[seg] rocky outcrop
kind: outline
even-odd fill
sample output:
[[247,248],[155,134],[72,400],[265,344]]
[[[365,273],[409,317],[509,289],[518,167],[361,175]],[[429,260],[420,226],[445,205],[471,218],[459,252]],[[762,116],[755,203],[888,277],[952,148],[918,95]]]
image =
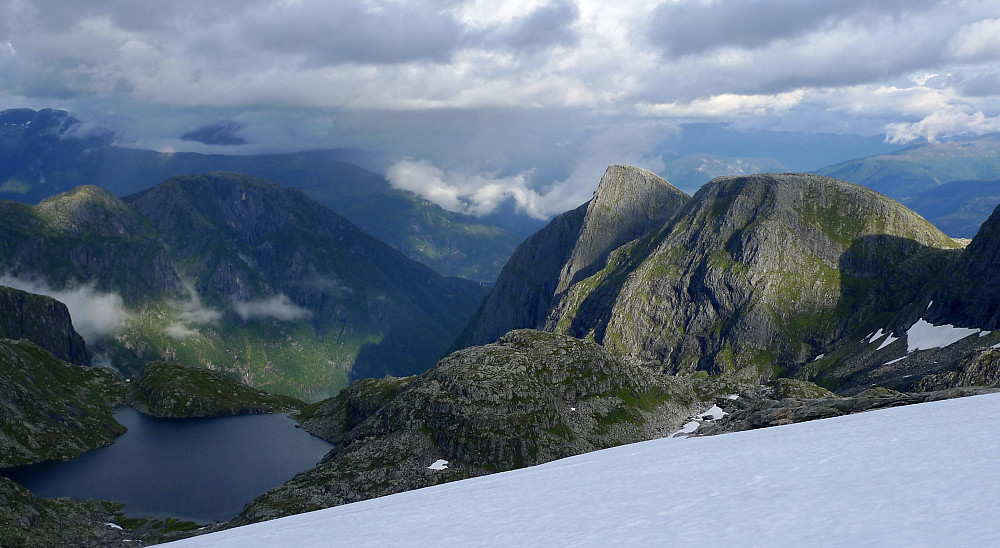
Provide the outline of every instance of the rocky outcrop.
[[32,548],[50,548],[56,546],[70,548],[104,548],[130,546],[131,536],[117,522],[122,505],[106,501],[63,499],[45,499],[37,497],[19,484],[0,476],[0,545],[5,547]]
[[394,398],[417,377],[387,377],[377,379],[359,379],[343,390],[336,396],[307,406],[292,415],[302,428],[314,435],[335,444],[340,443],[351,430],[376,412]]
[[126,403],[145,414],[157,417],[180,418],[212,417],[237,415],[286,412],[304,407],[304,403],[293,398],[266,393],[241,383],[222,373],[168,362],[150,362],[139,375],[130,380]]
[[121,376],[111,369],[84,367],[63,362],[29,341],[0,339],[0,422],[3,426],[0,436],[0,469],[44,460],[73,458],[88,450],[111,444],[118,435],[126,429],[114,419],[113,414],[125,397],[125,384]]
[[[712,390],[689,379],[669,378],[619,360],[592,342],[530,330],[516,330],[487,346],[467,348],[449,355],[429,371],[410,380],[397,395],[351,429],[336,448],[315,468],[303,473],[252,502],[232,524],[242,524],[352,502],[469,477],[536,464],[596,449],[669,435],[678,429],[685,418],[703,406],[699,393],[711,394]],[[395,391],[403,382],[368,386]],[[336,415],[333,427],[342,425],[343,415]]]
[[6,287],[0,285],[0,338],[13,339],[26,339],[45,349],[61,360],[80,365],[85,365],[89,362],[84,339],[74,330],[68,310],[65,305],[51,298]]
[[840,416],[860,412],[995,392],[1000,389],[962,387],[922,393],[903,393],[886,389],[872,389],[852,397],[825,397],[814,399],[789,397],[777,400],[767,398],[730,400],[720,399],[721,404],[729,408],[729,412],[721,420],[707,424],[698,429],[696,433],[699,437],[790,424]]

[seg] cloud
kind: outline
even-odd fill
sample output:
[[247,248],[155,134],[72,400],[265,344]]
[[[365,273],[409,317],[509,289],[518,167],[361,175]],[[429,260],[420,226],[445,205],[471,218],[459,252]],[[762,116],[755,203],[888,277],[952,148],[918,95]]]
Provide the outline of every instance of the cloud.
[[451,211],[481,216],[494,212],[505,201],[512,198],[519,210],[535,218],[544,219],[548,216],[540,207],[540,195],[528,186],[529,172],[506,177],[480,173],[468,175],[455,172],[446,172],[425,160],[403,159],[389,168],[387,178],[394,188],[411,191]]
[[168,336],[175,339],[188,339],[200,336],[200,332],[199,331],[180,322],[173,322],[164,329],[164,333]]
[[889,124],[885,127],[886,141],[901,144],[911,142],[920,138],[924,138],[931,142],[935,142],[939,137],[947,137],[964,134],[973,134],[978,135],[1000,131],[1000,117],[988,117],[982,111],[969,114],[953,108],[935,112],[919,121],[914,123],[901,122]]
[[81,335],[88,344],[93,344],[99,340],[115,334],[126,325],[132,316],[125,307],[121,295],[97,291],[92,283],[59,289],[53,289],[46,281],[21,279],[5,275],[0,278],[0,284],[32,293],[49,296],[65,304],[69,310],[75,330]]
[[267,319],[275,319],[281,321],[292,321],[302,319],[311,315],[310,311],[295,304],[284,293],[263,299],[251,301],[233,301],[233,308],[242,320]]
[[872,20],[884,15],[898,16],[902,13],[922,9],[937,4],[937,0],[886,0],[879,2],[870,2],[863,0],[841,0],[834,2],[823,0],[737,0],[733,1],[671,2],[659,4],[650,18],[648,30],[649,40],[671,55],[684,55],[700,53],[717,48],[728,46],[749,49],[757,49],[781,40],[798,37],[811,32],[816,32],[850,20]]
[[188,281],[182,281],[182,285],[187,297],[185,300],[171,301],[167,303],[176,313],[176,320],[164,328],[164,333],[169,336],[178,339],[192,338],[201,335],[195,326],[211,325],[219,321],[223,315],[220,311],[204,306],[193,284]]

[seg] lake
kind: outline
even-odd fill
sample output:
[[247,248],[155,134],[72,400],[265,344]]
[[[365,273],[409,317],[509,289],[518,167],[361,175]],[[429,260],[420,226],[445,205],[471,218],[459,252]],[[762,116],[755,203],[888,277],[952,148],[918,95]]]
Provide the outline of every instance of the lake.
[[307,433],[286,415],[278,414],[195,419],[162,419],[147,416],[125,406],[114,417],[129,430],[111,446],[90,451],[73,460],[48,462],[15,468],[0,472],[42,497],[93,498],[125,503],[124,512],[133,517],[175,517],[202,523],[233,518],[251,500],[314,465],[332,448],[331,444]]

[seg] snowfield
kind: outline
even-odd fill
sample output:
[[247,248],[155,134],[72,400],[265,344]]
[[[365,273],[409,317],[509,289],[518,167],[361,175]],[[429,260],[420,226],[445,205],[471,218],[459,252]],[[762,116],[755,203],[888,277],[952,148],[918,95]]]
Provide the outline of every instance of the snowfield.
[[462,481],[238,528],[168,544],[173,547],[459,546],[905,546],[998,546],[1000,537],[1000,393],[889,409],[791,425],[703,438],[667,438],[590,453],[524,469]]

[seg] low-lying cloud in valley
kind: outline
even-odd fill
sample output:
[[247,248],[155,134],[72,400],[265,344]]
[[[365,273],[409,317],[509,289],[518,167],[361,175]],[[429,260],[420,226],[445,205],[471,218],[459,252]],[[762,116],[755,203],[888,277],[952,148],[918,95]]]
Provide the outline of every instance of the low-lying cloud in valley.
[[65,304],[69,310],[74,328],[89,345],[101,339],[113,335],[125,326],[132,315],[126,308],[120,295],[96,290],[93,283],[73,286],[62,289],[54,289],[46,281],[35,279],[23,279],[5,275],[0,278],[0,284],[27,292],[49,296]]
[[233,310],[244,320],[267,319],[275,319],[281,321],[293,321],[305,318],[311,315],[310,311],[295,304],[284,293],[266,298],[250,301],[233,301]]

